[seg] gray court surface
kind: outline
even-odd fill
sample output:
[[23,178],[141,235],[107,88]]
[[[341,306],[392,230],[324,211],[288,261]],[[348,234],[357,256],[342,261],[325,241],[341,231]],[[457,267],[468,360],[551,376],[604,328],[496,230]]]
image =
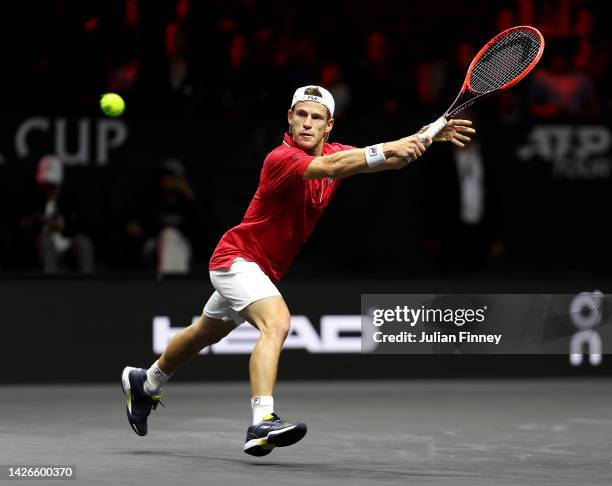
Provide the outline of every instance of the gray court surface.
[[127,424],[119,382],[111,385],[67,386],[0,386],[0,464],[71,464],[77,466],[77,480],[48,483],[21,480],[13,484],[220,485],[327,485],[404,484],[427,485],[612,485],[612,390],[609,379],[576,380],[482,381],[396,381],[279,383],[276,393],[277,411],[284,419],[306,421],[310,429],[302,442],[288,448],[278,448],[265,458],[253,458],[241,452],[250,413],[248,384],[167,384],[164,408],[159,407],[151,417],[148,437],[137,437]]

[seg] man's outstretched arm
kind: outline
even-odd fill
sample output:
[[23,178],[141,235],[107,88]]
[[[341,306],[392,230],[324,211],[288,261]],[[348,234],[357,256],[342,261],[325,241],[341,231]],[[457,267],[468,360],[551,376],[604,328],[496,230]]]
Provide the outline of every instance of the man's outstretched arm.
[[[452,119],[447,124],[433,139],[434,142],[450,142],[458,147],[463,148],[471,141],[470,137],[476,133],[476,129],[472,128],[472,123],[470,120],[456,119]],[[369,167],[361,173],[371,173],[394,169],[401,169],[410,163],[414,159],[408,159],[390,158],[382,164],[374,167]],[[423,133],[430,125],[425,125],[417,134]]]
[[[406,165],[410,161],[420,157],[426,150],[425,144],[419,140],[418,135],[416,134],[398,140],[360,149],[353,149],[314,158],[305,171],[302,179],[314,179],[327,177],[338,178],[344,178],[359,173],[374,171],[386,170]],[[370,148],[372,153],[367,155]]]
[[[359,173],[371,173],[394,169],[401,169],[419,157],[425,152],[431,141],[427,141],[424,145],[419,139],[418,134],[423,132],[428,126],[424,126],[417,134],[394,141],[373,146],[384,153],[384,159],[372,162],[372,157],[367,158],[366,151],[370,148],[348,150],[325,156],[321,156],[314,158],[304,173],[303,179],[313,179],[326,177],[343,178]],[[475,133],[470,120],[450,120],[446,127],[432,141],[448,141],[459,147],[464,147],[471,140],[470,136]]]

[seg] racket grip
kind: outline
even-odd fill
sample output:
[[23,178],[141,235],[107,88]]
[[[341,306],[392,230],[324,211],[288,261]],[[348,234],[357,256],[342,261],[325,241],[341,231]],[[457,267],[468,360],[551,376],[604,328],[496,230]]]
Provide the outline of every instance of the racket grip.
[[423,143],[428,136],[432,139],[445,127],[448,122],[444,116],[441,116],[426,129],[423,133],[419,134],[419,140]]

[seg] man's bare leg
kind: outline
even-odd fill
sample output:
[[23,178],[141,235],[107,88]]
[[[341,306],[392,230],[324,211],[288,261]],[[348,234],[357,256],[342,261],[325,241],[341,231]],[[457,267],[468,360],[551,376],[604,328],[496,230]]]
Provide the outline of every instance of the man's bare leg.
[[248,454],[256,456],[268,455],[273,448],[289,446],[301,440],[307,432],[307,426],[303,423],[289,423],[282,420],[273,412],[274,401],[272,396],[276,382],[279,359],[282,346],[290,330],[290,315],[284,300],[279,295],[260,300],[246,307],[240,314],[259,329],[261,334],[251,355],[249,370],[252,396],[251,403],[253,414],[253,423],[247,431],[247,439],[243,450]]
[[171,374],[189,361],[203,349],[208,346],[218,342],[236,328],[234,321],[224,321],[212,318],[202,315],[199,319],[175,335],[170,342],[162,355],[157,362],[160,369],[166,374]]
[[202,315],[198,320],[175,335],[160,358],[147,370],[141,368],[125,367],[122,373],[122,387],[127,399],[127,416],[132,429],[139,435],[144,436],[148,433],[147,419],[152,409],[156,409],[161,397],[160,388],[176,370],[198,354],[201,349],[217,342],[235,329],[234,323],[210,318]]
[[261,334],[251,355],[249,366],[252,397],[263,396],[272,396],[276,381],[278,364],[282,346],[289,332],[290,326],[290,313],[282,297],[278,296],[273,296],[254,302],[241,311],[241,315],[247,319],[251,324],[258,328]]

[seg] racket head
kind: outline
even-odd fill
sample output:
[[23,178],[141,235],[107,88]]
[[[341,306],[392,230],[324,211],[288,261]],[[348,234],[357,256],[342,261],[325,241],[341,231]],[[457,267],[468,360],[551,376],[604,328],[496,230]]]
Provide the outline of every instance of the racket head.
[[483,47],[475,56],[470,65],[461,91],[468,91],[476,95],[486,95],[505,90],[515,85],[521,80],[537,65],[543,54],[545,42],[543,36],[539,30],[531,26],[517,26],[508,29],[498,34],[489,41]]

